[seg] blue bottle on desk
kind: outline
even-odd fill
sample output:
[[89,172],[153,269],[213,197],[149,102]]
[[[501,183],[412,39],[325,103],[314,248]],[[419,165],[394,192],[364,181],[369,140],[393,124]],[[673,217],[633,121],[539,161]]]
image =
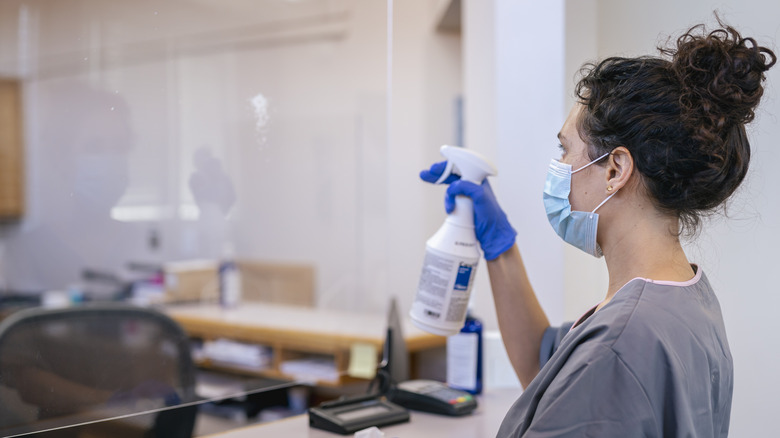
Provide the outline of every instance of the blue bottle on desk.
[[483,323],[469,311],[466,318],[464,326],[458,334],[448,337],[447,344],[447,383],[450,387],[463,390],[473,394],[481,394],[483,386],[482,353],[483,347]]

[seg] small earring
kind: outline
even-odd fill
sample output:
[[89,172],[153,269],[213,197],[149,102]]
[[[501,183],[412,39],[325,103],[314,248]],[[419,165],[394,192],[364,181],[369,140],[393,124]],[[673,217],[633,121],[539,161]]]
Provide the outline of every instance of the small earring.
[[613,188],[612,186],[608,186],[607,189],[608,192],[610,192],[614,189]]

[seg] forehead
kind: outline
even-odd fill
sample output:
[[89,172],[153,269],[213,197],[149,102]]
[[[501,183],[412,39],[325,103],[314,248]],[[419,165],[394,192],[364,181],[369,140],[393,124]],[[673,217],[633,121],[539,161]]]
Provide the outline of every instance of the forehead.
[[582,110],[582,104],[575,104],[571,109],[561,129],[560,134],[565,137],[569,140],[575,140],[572,137],[580,138],[579,137],[577,126],[580,114]]
[[570,111],[557,137],[560,139],[564,146],[569,147],[580,146],[584,148],[585,144],[580,135],[577,127],[582,108],[582,104],[575,104]]

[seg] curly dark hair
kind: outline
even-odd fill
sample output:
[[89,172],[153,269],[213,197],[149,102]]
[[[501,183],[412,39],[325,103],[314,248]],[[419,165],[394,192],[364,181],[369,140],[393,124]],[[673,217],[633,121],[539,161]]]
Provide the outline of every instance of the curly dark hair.
[[591,160],[624,145],[629,150],[641,176],[640,180],[660,211],[677,216],[680,222],[680,233],[695,234],[704,215],[713,212],[724,203],[742,182],[747,172],[751,155],[745,125],[755,118],[755,109],[763,93],[764,72],[774,65],[777,58],[769,48],[759,46],[753,38],[744,38],[733,27],[726,25],[718,18],[719,28],[708,33],[703,25],[694,26],[676,40],[676,46],[667,48],[659,47],[662,57],[608,58],[597,64],[586,64],[576,88],[577,97],[585,108],[578,122],[579,133],[588,144]]

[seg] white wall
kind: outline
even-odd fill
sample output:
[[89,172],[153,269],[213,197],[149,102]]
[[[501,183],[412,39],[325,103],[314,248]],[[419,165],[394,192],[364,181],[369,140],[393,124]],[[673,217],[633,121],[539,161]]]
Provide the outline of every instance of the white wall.
[[[547,2],[496,0],[480,2],[464,2],[464,77],[466,145],[485,154],[497,163],[499,175],[491,179],[491,183],[512,224],[518,232],[517,242],[525,261],[531,281],[544,308],[553,322],[560,322],[563,315],[563,245],[547,223],[542,201],[542,193],[547,166],[555,153],[556,135],[565,117],[562,83],[564,72],[564,17],[563,2]],[[484,318],[487,329],[496,329],[498,325],[483,262],[475,286],[476,311]],[[531,44],[542,38],[546,44]]]
[[[517,242],[525,261],[531,281],[552,325],[576,318],[602,298],[606,285],[606,271],[602,260],[596,260],[561,242],[547,222],[541,194],[549,160],[556,156],[557,134],[572,104],[575,74],[582,63],[597,58],[596,1],[590,0],[565,2],[497,1],[464,2],[464,63],[466,115],[466,144],[497,160],[500,175],[491,180],[502,205],[518,233]],[[497,328],[494,307],[483,263],[475,287],[477,310],[491,330]],[[543,39],[545,44],[528,44]],[[584,294],[581,284],[588,284]]]
[[400,309],[405,313],[410,307],[418,285],[425,249],[425,242],[444,221],[443,188],[422,182],[418,177],[420,170],[444,158],[438,153],[441,145],[454,143],[456,139],[455,112],[455,101],[462,93],[461,58],[461,36],[456,34],[438,32],[436,28],[442,11],[439,1],[394,0],[392,112],[390,142],[387,158],[387,226],[386,230],[387,250],[385,287],[388,293],[398,297]]
[[[565,96],[565,108],[571,108],[575,101],[574,91],[579,71],[583,64],[598,60],[598,8],[597,0],[567,0],[566,5],[566,30],[565,34],[566,44],[566,72],[564,80]],[[564,278],[565,287],[564,294],[564,319],[570,321],[578,319],[584,312],[603,299],[608,285],[608,276],[604,260],[594,258],[569,245],[565,245],[563,254],[566,274]]]

